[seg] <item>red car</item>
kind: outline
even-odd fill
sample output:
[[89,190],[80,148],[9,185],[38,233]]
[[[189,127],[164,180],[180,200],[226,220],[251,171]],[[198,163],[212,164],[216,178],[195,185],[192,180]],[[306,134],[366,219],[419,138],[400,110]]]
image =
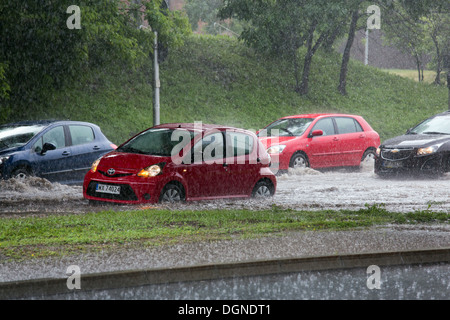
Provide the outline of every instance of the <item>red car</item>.
[[178,201],[244,197],[271,197],[276,191],[276,179],[269,167],[270,159],[264,147],[254,133],[241,129],[216,125],[190,124],[177,123],[161,125],[150,128],[138,134],[120,146],[114,151],[107,154],[96,161],[84,178],[83,193],[85,199],[121,203],[154,203],[162,201],[174,202]]
[[361,116],[342,114],[306,114],[284,117],[270,124],[258,133],[259,138],[271,156],[272,162],[272,169],[279,170],[286,170],[290,168],[308,167],[317,168],[352,166],[357,166],[368,157],[374,157],[380,142],[379,136]]

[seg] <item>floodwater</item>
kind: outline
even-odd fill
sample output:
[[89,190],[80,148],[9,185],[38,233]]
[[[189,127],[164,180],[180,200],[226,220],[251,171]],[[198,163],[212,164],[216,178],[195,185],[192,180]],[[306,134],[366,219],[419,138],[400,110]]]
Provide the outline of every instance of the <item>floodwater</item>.
[[382,179],[376,176],[373,171],[373,163],[368,162],[360,170],[352,171],[344,169],[321,171],[310,169],[292,170],[277,177],[278,185],[277,192],[273,198],[265,200],[248,199],[234,200],[200,201],[173,205],[139,206],[125,206],[107,205],[98,207],[89,205],[88,201],[82,199],[82,186],[68,186],[50,182],[39,178],[33,178],[23,181],[12,179],[8,181],[0,181],[0,214],[4,216],[12,214],[79,213],[109,209],[120,210],[135,209],[152,207],[178,209],[200,210],[221,208],[238,209],[261,209],[270,208],[274,205],[295,210],[349,209],[353,210],[363,208],[368,205],[382,205],[389,211],[406,212],[420,210],[428,210],[450,212],[449,190],[450,186],[450,174],[445,175],[439,178],[404,178]]

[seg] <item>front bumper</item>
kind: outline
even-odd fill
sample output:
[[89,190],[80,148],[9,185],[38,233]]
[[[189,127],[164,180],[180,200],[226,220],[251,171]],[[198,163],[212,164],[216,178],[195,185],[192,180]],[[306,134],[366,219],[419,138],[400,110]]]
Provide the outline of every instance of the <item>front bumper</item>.
[[437,154],[422,156],[417,156],[413,151],[408,157],[396,159],[396,158],[387,159],[381,155],[376,157],[374,169],[375,173],[380,175],[395,174],[433,174],[440,173],[447,170],[443,160],[444,158],[442,154]]
[[[116,179],[105,177],[99,173],[95,173],[89,172],[85,178],[83,186],[83,195],[85,199],[99,201],[128,204],[149,203],[158,203],[160,194],[159,179],[156,177],[149,179],[131,176],[123,178],[116,178]],[[96,186],[101,185],[119,187],[120,192],[116,193],[109,193],[100,191]]]

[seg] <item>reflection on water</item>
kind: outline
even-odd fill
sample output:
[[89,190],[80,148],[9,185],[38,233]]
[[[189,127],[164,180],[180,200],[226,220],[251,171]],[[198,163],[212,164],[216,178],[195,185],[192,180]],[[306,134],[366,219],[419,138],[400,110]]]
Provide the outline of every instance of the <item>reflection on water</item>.
[[369,289],[367,285],[368,275],[365,269],[358,268],[345,270],[313,271],[281,275],[261,276],[236,278],[208,281],[201,281],[147,286],[90,292],[78,292],[52,297],[58,299],[131,299],[170,300],[260,300],[264,299],[279,300],[354,300],[448,300],[450,296],[450,285],[449,280],[450,264],[437,264],[435,265],[423,265],[391,267],[381,267],[381,278],[380,289]]

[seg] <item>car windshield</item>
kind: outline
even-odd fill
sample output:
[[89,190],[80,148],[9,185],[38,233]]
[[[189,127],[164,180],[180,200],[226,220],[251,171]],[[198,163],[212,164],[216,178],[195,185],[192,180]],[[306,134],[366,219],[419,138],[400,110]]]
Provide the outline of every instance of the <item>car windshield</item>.
[[409,134],[437,134],[450,135],[450,115],[446,115],[444,116],[439,116],[428,119],[409,131]]
[[10,148],[23,146],[45,127],[45,125],[6,125],[0,127],[0,150]]
[[299,136],[303,134],[307,129],[314,119],[312,118],[293,118],[289,119],[281,119],[276,121],[268,126],[264,129],[260,131],[258,135],[259,137],[270,136]]
[[171,153],[176,145],[178,150],[182,149],[186,144],[190,142],[194,135],[194,132],[185,130],[161,129],[150,129],[143,132],[121,146],[116,151],[127,153],[132,153],[162,156],[171,156]]

